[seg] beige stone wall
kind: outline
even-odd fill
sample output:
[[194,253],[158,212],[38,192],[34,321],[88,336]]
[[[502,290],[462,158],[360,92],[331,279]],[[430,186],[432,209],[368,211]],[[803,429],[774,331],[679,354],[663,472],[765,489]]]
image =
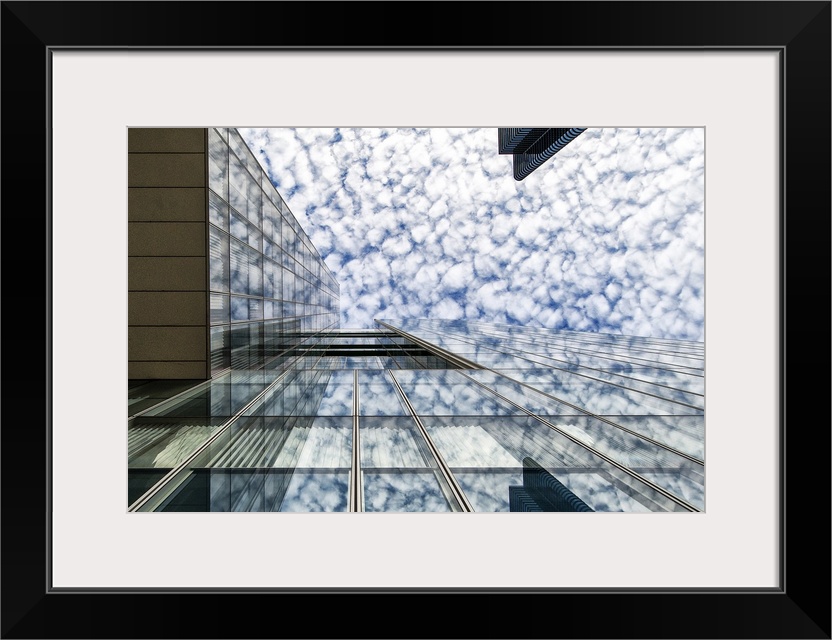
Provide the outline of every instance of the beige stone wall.
[[207,379],[210,374],[208,337],[207,262],[206,146],[204,129],[176,128],[129,128],[128,133],[128,374],[131,379],[178,378]]

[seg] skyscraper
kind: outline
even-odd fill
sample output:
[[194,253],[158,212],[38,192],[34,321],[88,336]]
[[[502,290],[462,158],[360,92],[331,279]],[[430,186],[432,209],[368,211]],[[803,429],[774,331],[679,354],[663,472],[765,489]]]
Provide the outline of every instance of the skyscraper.
[[234,129],[129,129],[129,267],[129,377],[133,379],[205,379],[231,367],[238,370],[262,365],[265,358],[298,339],[298,335],[338,327],[340,286],[244,141]]
[[498,128],[498,153],[503,154],[513,154],[513,172],[515,180],[520,181],[524,179],[545,162],[587,129],[586,128],[570,127],[567,128]]
[[135,129],[130,131],[130,372],[128,422],[128,502],[132,511],[698,511],[704,509],[704,407],[703,348],[702,343],[538,329],[476,322],[379,318],[373,331],[339,328],[339,288],[335,279],[247,146],[234,129]]

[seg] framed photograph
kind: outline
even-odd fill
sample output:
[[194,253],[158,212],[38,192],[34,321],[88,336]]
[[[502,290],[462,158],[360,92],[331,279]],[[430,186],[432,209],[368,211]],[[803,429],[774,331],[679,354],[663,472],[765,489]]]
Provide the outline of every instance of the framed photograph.
[[[828,391],[828,377],[793,369],[788,395],[788,364],[824,347],[785,302],[801,303],[806,281],[828,295],[830,183],[830,3],[400,3],[394,38],[371,27],[381,5],[370,3],[3,3],[5,195],[7,335],[45,336],[43,352],[30,353],[41,339],[7,340],[7,399],[3,445],[3,637],[33,637],[478,636],[531,637],[830,637],[829,521],[829,429],[822,425],[805,438],[806,410]],[[147,208],[133,190],[169,188],[137,179],[128,157],[176,154],[145,131],[179,131],[240,161],[232,133],[252,150],[261,130],[296,128],[349,132],[407,127],[416,130],[506,130],[506,154],[531,135],[566,161],[581,142],[623,152],[633,138],[603,134],[626,130],[694,132],[691,138],[655,137],[668,157],[704,163],[704,454],[653,434],[649,441],[706,463],[701,486],[624,464],[614,451],[587,440],[590,427],[528,414],[569,442],[603,453],[604,464],[644,483],[630,509],[678,513],[512,514],[487,491],[468,501],[481,477],[454,462],[448,434],[420,417],[417,377],[403,373],[389,377],[436,464],[440,498],[471,515],[452,513],[392,513],[203,513],[231,509],[236,473],[227,473],[228,497],[211,484],[212,508],[194,508],[179,487],[199,476],[199,446],[166,467],[172,446],[141,445],[128,477],[125,404],[140,397],[124,393],[124,380],[144,377],[154,357],[142,355],[130,327],[154,325],[135,310],[162,299],[128,283],[128,256],[143,257],[129,228]],[[294,239],[290,286],[238,285],[203,274],[217,312],[204,333],[289,314],[317,327],[331,310],[326,296],[298,297],[296,282],[328,282],[307,236],[282,209],[303,178],[286,174],[271,201]],[[510,483],[518,511],[606,510],[609,504],[572,477],[563,483],[531,461]],[[213,226],[268,275],[270,222],[248,218],[234,179],[220,180],[206,172],[207,196],[230,212]],[[420,326],[384,321],[385,339],[405,340],[423,369],[467,369],[475,360],[450,347],[459,336],[432,343]],[[347,458],[331,479],[345,511],[371,511],[388,467],[380,462],[357,483],[358,462]],[[407,629],[373,631],[354,615],[375,605],[408,620]],[[457,627],[413,610],[430,605],[466,604],[471,615]],[[306,153],[300,148],[270,153],[264,143],[251,156],[273,187],[279,158]],[[204,339],[203,367],[219,372],[237,356],[230,337],[227,352]],[[497,365],[465,376],[518,408],[518,399],[489,379]],[[292,484],[272,504],[314,512],[302,489]],[[132,411],[143,438],[169,416],[149,416],[137,403]],[[553,162],[550,155],[527,164],[514,160],[514,181]],[[168,328],[180,323],[187,306],[178,298],[163,310]],[[541,34],[505,27],[533,17],[553,24]],[[330,353],[344,374],[356,338]],[[606,414],[605,421],[635,437],[638,423]],[[287,613],[304,604],[327,608],[321,619]],[[24,231],[45,253],[16,251]],[[462,306],[448,293],[442,309],[451,320]],[[465,436],[482,448],[487,428]],[[172,225],[164,242],[185,244]],[[663,257],[675,269],[683,260],[678,253]],[[300,198],[305,213],[323,205]],[[323,482],[313,463],[305,478]],[[364,345],[360,357],[382,359]],[[530,490],[532,476],[549,488]],[[507,443],[518,429],[501,427]],[[142,165],[147,176],[166,172]],[[192,436],[174,436],[178,448]]]
[[128,131],[128,506],[130,512],[361,513],[701,513],[706,511],[704,449],[705,128],[208,127],[131,127]]

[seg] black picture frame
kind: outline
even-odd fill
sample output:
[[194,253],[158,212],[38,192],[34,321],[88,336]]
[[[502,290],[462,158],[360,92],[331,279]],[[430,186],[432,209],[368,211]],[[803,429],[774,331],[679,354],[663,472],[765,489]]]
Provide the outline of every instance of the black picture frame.
[[[829,397],[828,336],[830,316],[830,2],[419,2],[415,3],[307,2],[2,2],[3,174],[2,294],[4,302],[2,472],[2,638],[197,637],[441,637],[706,638],[830,638],[830,433],[824,400]],[[781,76],[780,328],[781,520],[780,588],[723,590],[577,590],[569,592],[476,590],[318,590],[287,592],[208,590],[204,592],[106,591],[55,592],[49,586],[51,387],[61,382],[51,379],[50,204],[50,51],[68,47],[89,49],[254,47],[259,48],[458,48],[474,50],[514,48],[778,50]]]

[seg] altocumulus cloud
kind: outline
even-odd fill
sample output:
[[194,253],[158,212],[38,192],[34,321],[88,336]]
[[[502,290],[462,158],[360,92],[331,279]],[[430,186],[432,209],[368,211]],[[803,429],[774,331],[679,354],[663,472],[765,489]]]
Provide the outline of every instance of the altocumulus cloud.
[[522,182],[512,179],[511,156],[497,154],[497,129],[412,129],[285,128],[239,130],[339,280],[343,327],[372,327],[374,318],[457,318],[563,329],[698,340],[704,337],[704,130],[700,128],[589,129]]

